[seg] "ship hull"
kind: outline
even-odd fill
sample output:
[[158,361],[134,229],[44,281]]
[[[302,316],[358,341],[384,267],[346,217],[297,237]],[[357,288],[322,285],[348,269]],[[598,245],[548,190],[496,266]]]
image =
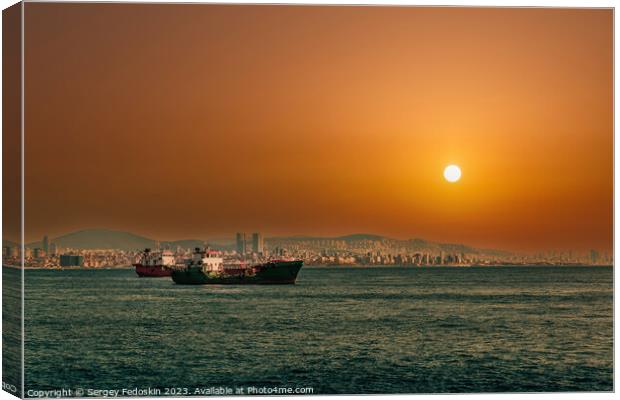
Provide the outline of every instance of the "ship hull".
[[171,269],[167,268],[164,266],[151,266],[138,264],[134,264],[135,270],[139,277],[167,277],[171,276]]
[[231,284],[237,285],[248,284],[294,284],[298,274],[304,262],[298,260],[296,261],[282,261],[265,263],[246,270],[227,271],[220,273],[205,273],[199,268],[190,268],[183,270],[174,270],[171,275],[174,282],[178,284],[197,285],[214,284],[218,285]]

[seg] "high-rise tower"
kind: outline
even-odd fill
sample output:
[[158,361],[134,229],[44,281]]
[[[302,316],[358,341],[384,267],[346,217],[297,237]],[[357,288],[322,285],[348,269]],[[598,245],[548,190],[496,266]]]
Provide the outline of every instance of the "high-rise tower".
[[236,235],[237,253],[242,254],[246,254],[247,250],[246,234],[244,233],[237,233]]
[[253,233],[252,236],[252,248],[253,252],[258,253],[263,253],[264,251],[264,241],[263,237],[261,233]]

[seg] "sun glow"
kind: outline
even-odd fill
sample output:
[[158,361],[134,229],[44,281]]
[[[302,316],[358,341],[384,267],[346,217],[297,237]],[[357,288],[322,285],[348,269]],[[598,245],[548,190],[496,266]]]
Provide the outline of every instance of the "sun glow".
[[456,165],[448,165],[444,170],[443,174],[445,179],[449,182],[456,182],[460,180],[461,176],[461,169]]

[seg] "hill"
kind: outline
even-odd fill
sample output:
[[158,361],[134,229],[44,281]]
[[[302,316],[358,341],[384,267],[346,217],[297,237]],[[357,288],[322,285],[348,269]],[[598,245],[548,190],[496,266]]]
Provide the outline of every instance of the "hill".
[[[506,255],[510,253],[499,250],[484,249],[476,248],[461,244],[432,242],[421,239],[400,240],[373,234],[359,233],[344,236],[330,237],[299,236],[266,238],[265,241],[272,246],[285,246],[291,242],[310,241],[337,240],[344,241],[354,246],[356,242],[381,241],[383,246],[405,249],[412,251],[443,251],[447,253],[472,253],[492,255]],[[157,248],[158,241],[153,239],[127,232],[104,229],[87,229],[53,238],[49,241],[62,248],[87,249],[113,249],[131,251],[147,248]],[[203,247],[206,241],[194,239],[186,239],[174,241],[159,241],[159,247],[174,249],[178,246],[185,248]],[[233,250],[236,246],[234,240],[224,239],[214,239],[207,242],[211,247],[220,250]],[[26,244],[30,248],[42,247],[41,241]]]
[[[103,229],[88,229],[70,233],[54,238],[50,239],[50,243],[53,242],[58,246],[62,248],[89,249],[110,249],[133,250],[148,247],[152,247],[157,244],[154,240],[126,232]],[[42,247],[41,241],[26,244],[28,248]]]
[[265,240],[272,241],[282,240],[293,241],[298,241],[321,240],[333,240],[356,241],[365,240],[378,241],[390,238],[373,234],[359,233],[357,234],[353,234],[342,236],[331,237],[327,236],[309,236],[301,235],[281,237],[269,237]]
[[[115,249],[119,250],[132,251],[145,248],[156,248],[158,241],[153,239],[127,232],[104,229],[87,229],[52,238],[50,241],[62,248],[87,249]],[[205,245],[203,240],[188,239],[187,240],[171,241],[159,241],[160,246],[174,248],[178,246],[185,248],[199,247]],[[33,248],[42,246],[41,241],[28,243],[27,247]]]
[[463,253],[499,256],[509,255],[511,253],[500,250],[477,248],[462,244],[434,242],[416,238],[417,239],[401,240],[379,235],[362,233],[336,237],[295,236],[287,237],[282,237],[266,238],[267,242],[274,246],[286,246],[287,242],[327,240],[337,240],[346,242],[351,245],[357,242],[367,241],[376,242],[383,242],[382,245],[394,248],[407,249],[408,251],[421,252],[438,252],[442,251],[453,254]]
[[2,246],[5,247],[18,247],[18,244],[14,242],[9,240],[3,239],[2,242]]

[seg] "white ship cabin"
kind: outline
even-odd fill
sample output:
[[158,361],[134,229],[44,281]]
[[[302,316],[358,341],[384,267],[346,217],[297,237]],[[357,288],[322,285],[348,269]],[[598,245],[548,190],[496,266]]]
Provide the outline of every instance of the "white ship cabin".
[[176,264],[176,260],[173,252],[169,250],[166,250],[161,253],[162,265],[171,266]]
[[209,272],[218,272],[223,271],[224,267],[224,261],[222,256],[220,252],[215,251],[211,250],[202,251],[197,248],[193,255],[192,262],[193,264],[202,265],[202,270]]
[[149,249],[145,249],[143,253],[142,264],[146,266],[171,266],[176,264],[174,255],[171,251],[167,250],[160,252],[159,251],[153,252]]

